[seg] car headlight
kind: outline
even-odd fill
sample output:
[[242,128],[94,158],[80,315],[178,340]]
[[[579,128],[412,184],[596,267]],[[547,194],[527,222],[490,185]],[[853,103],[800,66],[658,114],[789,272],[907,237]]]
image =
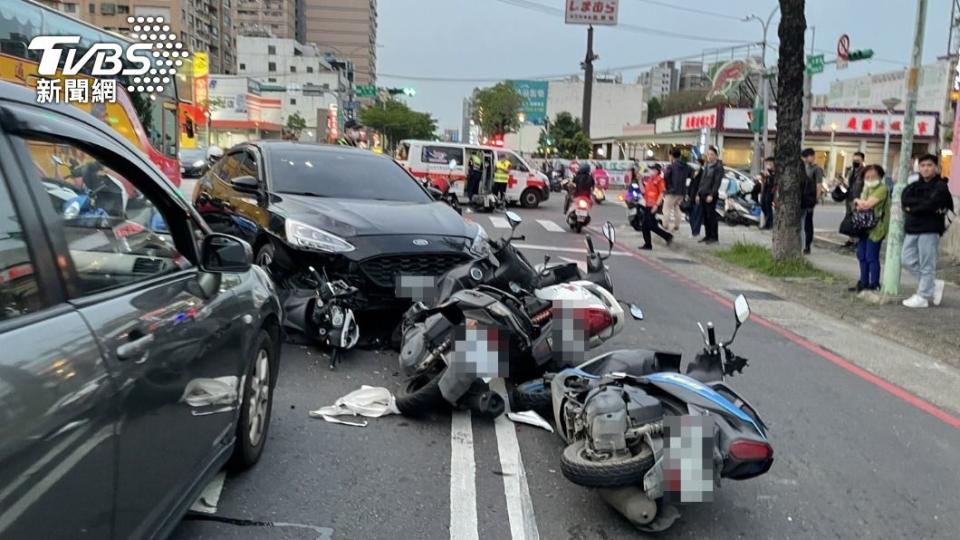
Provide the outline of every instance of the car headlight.
[[295,220],[287,219],[285,223],[285,231],[287,242],[294,246],[302,249],[332,253],[343,253],[350,252],[356,249],[353,245],[341,238],[325,231]]
[[192,165],[193,168],[200,168],[204,166],[205,162],[204,160],[196,160]]
[[490,252],[489,239],[484,229],[477,224],[477,231],[470,245],[469,249],[470,253],[479,258],[487,257]]

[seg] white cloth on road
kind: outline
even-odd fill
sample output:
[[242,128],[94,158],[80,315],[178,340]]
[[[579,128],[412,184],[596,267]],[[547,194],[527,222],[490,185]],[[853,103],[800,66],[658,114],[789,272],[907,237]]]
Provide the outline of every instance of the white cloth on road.
[[524,411],[520,412],[508,412],[507,415],[510,420],[516,423],[523,423],[544,429],[552,433],[553,429],[551,425],[537,413],[534,411]]
[[346,415],[359,416],[374,418],[392,414],[399,414],[399,410],[396,408],[395,399],[388,389],[381,387],[373,387],[364,385],[360,388],[336,400],[335,404],[308,412],[309,416],[313,418],[321,418],[327,422],[336,423],[360,427],[367,427],[367,421],[353,422],[342,420],[335,417]]

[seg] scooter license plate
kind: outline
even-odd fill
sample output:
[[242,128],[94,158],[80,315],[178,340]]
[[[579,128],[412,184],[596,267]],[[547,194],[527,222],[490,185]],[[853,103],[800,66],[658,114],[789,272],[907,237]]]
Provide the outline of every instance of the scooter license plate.
[[637,214],[637,208],[635,207],[628,209],[628,214],[629,216],[633,216]]
[[579,218],[585,218],[588,216],[588,212],[585,210],[576,210],[576,216]]
[[710,502],[713,496],[714,480],[714,418],[705,415],[701,416],[667,416],[664,421],[665,431],[664,491],[668,498],[681,503],[691,503]]

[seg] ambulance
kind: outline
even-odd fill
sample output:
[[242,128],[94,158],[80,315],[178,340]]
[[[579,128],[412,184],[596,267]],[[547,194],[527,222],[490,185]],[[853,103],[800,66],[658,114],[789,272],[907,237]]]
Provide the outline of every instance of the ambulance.
[[501,159],[508,159],[511,163],[509,182],[505,197],[508,204],[519,204],[526,208],[535,208],[549,197],[549,182],[544,174],[531,168],[528,163],[515,152],[509,149],[480,145],[413,140],[405,140],[400,143],[397,154],[397,160],[417,178],[429,181],[430,184],[444,192],[450,191],[456,194],[462,204],[468,203],[464,191],[467,175],[467,165],[471,155],[478,154],[483,158],[483,174],[480,193],[488,192],[493,180],[494,164]]

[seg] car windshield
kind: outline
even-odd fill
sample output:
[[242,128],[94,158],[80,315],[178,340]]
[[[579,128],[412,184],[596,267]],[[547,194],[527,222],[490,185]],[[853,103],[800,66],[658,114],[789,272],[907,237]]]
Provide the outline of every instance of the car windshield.
[[300,194],[323,197],[411,202],[428,202],[432,200],[413,178],[392,160],[371,153],[361,152],[333,151],[309,147],[289,150],[285,149],[272,152],[270,173],[274,192]]
[[198,160],[205,160],[205,151],[202,149],[182,149],[180,152],[180,158],[181,162],[190,163],[194,162]]

